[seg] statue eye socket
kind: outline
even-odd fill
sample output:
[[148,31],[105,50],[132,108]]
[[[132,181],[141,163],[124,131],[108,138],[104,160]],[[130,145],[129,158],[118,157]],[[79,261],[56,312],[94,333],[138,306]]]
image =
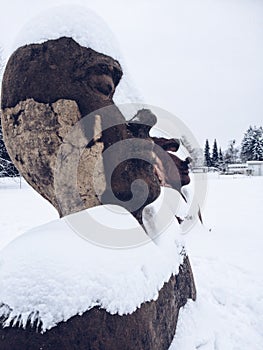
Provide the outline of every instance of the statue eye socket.
[[107,65],[103,64],[99,64],[98,67],[99,69],[99,73],[102,74],[109,74],[109,69]]
[[107,75],[111,77],[115,85],[116,86],[117,86],[121,78],[122,74],[122,72],[115,67],[110,67],[106,64],[100,63],[102,64],[97,64],[95,67],[95,73],[98,75]]

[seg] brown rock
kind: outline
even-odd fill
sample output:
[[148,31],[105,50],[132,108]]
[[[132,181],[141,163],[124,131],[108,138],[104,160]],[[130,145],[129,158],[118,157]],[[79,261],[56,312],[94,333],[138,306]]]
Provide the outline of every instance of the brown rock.
[[190,265],[187,257],[186,257],[178,275],[170,278],[169,282],[164,284],[163,288],[159,292],[158,300],[145,303],[132,314],[120,316],[110,314],[104,310],[97,307],[86,312],[81,316],[74,316],[66,322],[61,322],[55,327],[42,334],[36,320],[32,328],[29,323],[25,329],[20,328],[16,325],[4,328],[1,327],[1,320],[0,323],[0,350],[7,350],[102,350],[168,350],[174,336],[177,322],[179,309],[185,304],[188,298],[195,300],[196,294]]
[[169,139],[161,137],[152,137],[153,140],[155,144],[159,146],[163,149],[167,151],[171,151],[176,152],[178,149],[180,145],[180,140],[173,138]]
[[19,102],[32,98],[37,102],[46,103],[53,103],[60,99],[66,99],[76,101],[83,116],[97,109],[113,103],[112,97],[122,75],[122,71],[118,62],[110,57],[99,53],[89,48],[82,47],[71,38],[64,37],[56,40],[49,40],[41,44],[34,44],[23,46],[16,50],[10,58],[6,67],[3,79],[2,88],[2,109],[9,107],[15,107]]
[[[4,140],[9,153],[14,163],[29,184],[55,207],[62,216],[91,207],[95,206],[100,204],[93,187],[93,169],[94,163],[102,151],[103,144],[98,142],[90,148],[86,148],[87,140],[79,128],[72,139],[77,141],[79,144],[73,144],[67,139],[69,130],[82,118],[77,105],[74,101],[68,100],[60,100],[50,105],[36,102],[32,99],[20,102],[15,108],[8,108],[4,110],[2,117],[2,124],[4,132]],[[60,164],[62,155],[64,156],[63,163],[67,170],[60,174],[61,166]],[[105,180],[103,183],[103,173],[101,173],[101,186],[105,185]],[[72,178],[75,173],[77,178]],[[71,162],[72,158],[77,160]]]

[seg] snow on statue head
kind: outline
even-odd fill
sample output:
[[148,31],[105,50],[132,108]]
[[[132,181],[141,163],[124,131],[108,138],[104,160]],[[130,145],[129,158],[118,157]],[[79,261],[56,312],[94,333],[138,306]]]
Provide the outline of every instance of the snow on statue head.
[[13,51],[25,45],[35,43],[42,43],[48,40],[57,39],[64,37],[72,38],[83,47],[90,48],[106,55],[112,57],[120,63],[125,72],[116,91],[114,98],[115,103],[119,104],[126,103],[138,103],[143,102],[140,92],[135,87],[128,72],[126,65],[115,36],[105,21],[93,11],[84,6],[76,5],[65,5],[61,6],[57,6],[42,12],[37,16],[30,20],[22,29],[16,39],[13,46]]

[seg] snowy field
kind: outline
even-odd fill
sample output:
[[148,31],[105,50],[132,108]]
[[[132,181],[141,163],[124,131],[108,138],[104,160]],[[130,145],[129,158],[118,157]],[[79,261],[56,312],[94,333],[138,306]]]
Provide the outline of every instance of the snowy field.
[[210,179],[204,215],[205,229],[201,227],[195,228],[187,235],[186,240],[197,288],[198,298],[196,303],[189,302],[180,314],[177,335],[170,350],[259,350],[263,349],[263,259],[262,255],[263,229],[262,219],[263,199],[263,177],[238,177],[226,176],[219,179]]
[[[193,350],[197,349],[206,350],[263,350],[263,280],[262,234],[263,184],[263,177],[230,177],[209,178],[209,187],[205,209],[203,213],[205,228],[198,224],[185,238],[197,286],[198,298],[195,303],[189,302],[180,313],[176,337],[169,350]],[[59,217],[54,209],[26,184],[22,182],[21,190],[18,181],[0,179],[0,250],[14,238],[30,228],[35,227]]]

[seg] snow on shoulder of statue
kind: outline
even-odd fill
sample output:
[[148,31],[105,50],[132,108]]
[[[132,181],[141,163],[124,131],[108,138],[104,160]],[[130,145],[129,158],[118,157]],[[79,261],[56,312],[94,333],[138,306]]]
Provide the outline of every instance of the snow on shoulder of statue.
[[111,30],[104,20],[97,14],[85,6],[77,5],[63,5],[50,8],[42,12],[37,16],[30,19],[20,32],[16,38],[13,47],[14,52],[18,48],[27,44],[42,43],[48,40],[57,39],[63,37],[70,37],[83,46],[91,48],[96,51],[112,57],[120,62],[123,69],[124,73],[119,85],[116,90],[114,97],[114,101],[118,104],[127,103],[142,103],[143,101],[141,94],[135,87],[130,77],[123,57],[116,38]]
[[[29,316],[33,314],[37,315],[43,324],[42,331],[48,330],[62,321],[66,321],[73,316],[82,314],[95,306],[100,306],[112,314],[116,313],[120,315],[132,313],[146,301],[157,300],[159,292],[165,282],[168,282],[172,274],[178,274],[180,265],[183,260],[182,245],[178,236],[180,229],[176,220],[172,221],[166,230],[164,235],[161,235],[155,243],[150,239],[145,244],[124,249],[111,249],[94,244],[75,233],[67,223],[66,217],[28,231],[13,241],[1,251],[0,272],[1,287],[0,292],[0,316],[4,314],[9,316],[5,323],[7,327],[13,319],[20,320],[20,326],[25,327]],[[112,210],[112,206],[99,206],[88,210],[93,218],[101,222],[108,227],[113,227],[124,235],[126,227],[136,228],[138,236],[147,237],[145,232],[132,215],[124,210]]]

